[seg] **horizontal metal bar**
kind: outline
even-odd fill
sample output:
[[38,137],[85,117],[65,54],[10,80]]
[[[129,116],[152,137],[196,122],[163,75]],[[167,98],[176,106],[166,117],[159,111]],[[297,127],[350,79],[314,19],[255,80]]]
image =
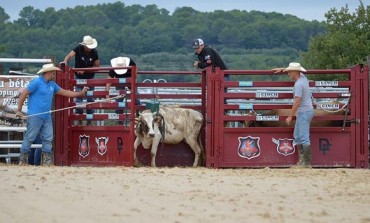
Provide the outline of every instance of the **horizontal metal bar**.
[[23,59],[19,58],[0,58],[0,63],[52,63],[52,60],[50,59],[27,59],[21,58]]
[[[245,129],[248,129],[248,134],[259,133],[269,134],[271,133],[275,134],[276,132],[283,133],[291,133],[294,129],[294,127],[251,127],[237,128],[233,128],[225,127],[224,129],[224,133],[245,133]],[[351,133],[351,129],[350,127],[346,127],[345,126],[344,131],[342,127],[310,127],[310,134],[317,133],[325,133],[325,134],[334,132],[340,134],[349,134]]]
[[5,131],[3,132],[10,131],[21,132],[25,132],[27,128],[25,127],[0,127],[0,131]]
[[106,71],[118,69],[132,69],[132,66],[126,66],[124,67],[97,67],[81,68],[71,68],[69,69],[73,72],[74,71]]
[[[242,116],[238,116],[234,115],[235,116],[223,116],[223,121],[232,121],[251,120],[256,120],[257,116],[250,116],[246,115]],[[325,115],[319,116],[315,116],[314,115],[313,120],[329,120],[333,121],[336,120],[340,121],[344,121],[344,115],[340,115],[334,114],[335,115],[331,115],[323,116]],[[284,122],[288,116],[278,116],[279,120]],[[276,116],[274,115],[265,115],[268,116]],[[262,116],[264,116],[263,114]]]
[[[286,72],[278,73],[273,73],[276,71],[270,70],[225,70],[224,73],[228,75],[237,75],[235,74],[242,75],[282,75],[287,74]],[[309,70],[304,74],[349,74],[351,73],[351,69],[334,69],[330,70]]]
[[169,99],[171,98],[176,99],[201,99],[202,97],[202,95],[198,94],[141,94],[137,95],[137,98],[153,98],[157,96],[160,98],[164,98]]
[[17,144],[24,142],[21,140],[12,140],[8,141],[0,141],[0,144],[14,143],[18,143]]
[[[269,87],[267,88],[274,87],[292,87],[294,86],[294,82],[286,81],[278,81],[280,82],[274,81],[251,81],[247,83],[250,85],[246,86],[239,86],[241,82],[237,81],[225,81],[224,83],[224,87],[247,87],[247,88],[254,87]],[[347,87],[351,86],[352,82],[350,81],[338,81],[338,85],[334,86],[334,87]],[[310,87],[333,87],[333,86],[318,86],[314,85],[317,83],[311,81],[309,84]]]
[[199,72],[195,72],[181,71],[138,71],[139,76],[140,75],[142,74],[149,75],[166,74],[174,74],[187,75],[185,74],[192,75],[200,75],[203,73]]
[[137,83],[136,86],[141,87],[168,87],[166,88],[171,87],[200,87],[198,88],[202,87],[202,83],[187,83],[181,82],[183,83],[174,82],[160,83],[156,82],[158,83]]
[[[0,144],[0,148],[21,148],[22,144]],[[31,148],[42,148],[42,144],[33,144],[32,143]]]
[[0,158],[16,158],[20,156],[20,153],[10,153],[6,154],[0,154]]

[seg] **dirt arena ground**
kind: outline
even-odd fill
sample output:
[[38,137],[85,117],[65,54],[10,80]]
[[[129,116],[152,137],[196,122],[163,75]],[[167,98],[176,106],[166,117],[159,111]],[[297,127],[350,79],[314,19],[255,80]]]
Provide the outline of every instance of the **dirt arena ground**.
[[358,222],[362,223],[370,222],[370,171],[357,169],[227,169],[187,168],[126,168],[120,167],[104,168],[82,167],[24,167],[0,165],[0,189],[1,193],[0,206],[0,222],[174,222],[316,222]]

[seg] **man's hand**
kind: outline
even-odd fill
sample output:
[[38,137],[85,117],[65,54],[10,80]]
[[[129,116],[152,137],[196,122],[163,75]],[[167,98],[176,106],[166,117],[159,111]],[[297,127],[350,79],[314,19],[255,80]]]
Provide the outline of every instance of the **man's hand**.
[[270,70],[274,71],[274,73],[282,73],[285,68],[274,68]]
[[23,113],[19,111],[16,112],[16,117],[20,119],[24,118],[23,117]]
[[195,61],[193,65],[195,68],[199,68],[198,65],[199,61]]
[[290,125],[290,124],[292,120],[292,116],[291,115],[287,117],[286,120],[286,124],[289,125]]
[[86,93],[89,89],[90,88],[86,86],[82,89],[81,94],[81,95],[85,95]]
[[111,102],[110,95],[106,95],[106,102]]

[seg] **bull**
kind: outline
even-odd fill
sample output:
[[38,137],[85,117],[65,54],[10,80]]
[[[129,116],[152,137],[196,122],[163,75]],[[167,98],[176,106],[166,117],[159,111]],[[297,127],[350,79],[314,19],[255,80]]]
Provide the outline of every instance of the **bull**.
[[203,123],[203,117],[201,113],[196,110],[165,106],[160,106],[159,111],[154,113],[150,110],[146,110],[141,113],[138,118],[135,130],[136,139],[134,145],[134,156],[135,164],[138,164],[136,153],[138,147],[141,143],[145,149],[149,149],[151,146],[151,166],[156,167],[156,155],[159,143],[173,144],[177,144],[183,141],[189,145],[194,152],[195,155],[193,167],[197,167],[203,157],[204,159],[204,154],[203,147],[200,140],[200,133]]

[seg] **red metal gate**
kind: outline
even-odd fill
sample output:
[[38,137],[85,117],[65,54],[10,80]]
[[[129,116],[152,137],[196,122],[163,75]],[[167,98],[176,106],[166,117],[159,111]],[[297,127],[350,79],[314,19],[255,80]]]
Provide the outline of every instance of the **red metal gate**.
[[[151,83],[136,83],[136,67],[126,67],[132,70],[132,77],[125,79],[106,79],[107,71],[113,68],[96,68],[70,69],[66,67],[65,73],[57,76],[57,81],[60,86],[66,89],[73,90],[77,86],[86,86],[95,87],[95,91],[88,91],[87,97],[91,97],[97,100],[104,98],[109,94],[111,97],[123,94],[127,94],[127,101],[120,103],[99,102],[83,107],[84,114],[78,115],[71,109],[56,113],[56,132],[55,165],[74,165],[115,166],[119,165],[128,166],[133,166],[133,147],[135,138],[134,131],[134,122],[136,113],[146,109],[145,103],[153,100],[157,100],[163,104],[169,104],[163,101],[170,100],[184,108],[190,108],[201,111],[204,115],[205,107],[205,85],[206,79],[204,75],[201,77],[199,72],[179,72],[167,71],[157,72],[139,71],[137,75],[144,75],[154,81]],[[156,160],[157,166],[192,166],[194,159],[194,154],[188,145],[183,142],[177,145],[165,145],[158,148]],[[194,75],[198,81],[193,83],[179,82],[168,82],[164,83],[156,80],[157,75],[164,75],[170,77],[176,75]],[[74,80],[74,72],[79,70],[88,71],[92,71],[103,76],[87,80]],[[151,155],[150,150],[146,150],[140,145],[137,151],[137,156],[140,163],[144,165],[150,165]],[[56,108],[64,108],[77,105],[72,99],[56,97]],[[127,90],[112,91],[98,90],[96,87],[105,87],[106,82],[110,82],[114,86],[127,87]],[[116,115],[111,113],[98,113],[97,111],[102,109],[119,109],[123,110],[123,114]],[[85,120],[95,121],[99,122],[104,121],[101,125],[86,126]],[[99,150],[99,142],[106,143],[107,150],[103,155]],[[184,88],[188,89],[191,88],[195,90],[195,93],[187,94],[179,92]],[[182,100],[195,101],[198,103],[190,103],[186,104],[176,103]],[[95,109],[94,115],[86,115],[86,109]],[[148,92],[138,92],[138,88],[153,90]],[[76,121],[81,121],[84,120],[83,126],[76,125]],[[158,92],[159,89],[171,90],[171,92]],[[117,121],[124,124],[117,125]],[[142,103],[135,103],[136,101],[140,101]],[[133,90],[128,92],[128,88]],[[89,150],[88,154],[85,150]]]
[[[103,166],[114,166],[118,165],[129,166],[133,166],[133,152],[132,147],[134,140],[133,129],[134,131],[135,105],[135,94],[132,94],[131,90],[136,88],[135,74],[132,78],[112,79],[107,79],[107,73],[111,68],[95,68],[73,69],[66,67],[65,72],[57,75],[57,82],[62,88],[72,90],[76,87],[81,87],[85,86],[94,87],[96,90],[89,90],[85,98],[94,98],[96,103],[89,104],[85,102],[76,103],[73,98],[56,97],[56,108],[65,108],[79,105],[78,108],[83,110],[83,114],[75,114],[73,109],[68,109],[56,113],[55,150],[55,165],[77,165],[82,166],[86,165]],[[83,79],[77,80],[73,78],[76,71],[90,71],[99,74],[105,73],[104,76],[93,79]],[[105,102],[106,95],[113,97],[117,97],[122,96],[123,102]],[[115,90],[105,91],[105,86],[108,82],[115,86],[119,86],[121,90]],[[93,126],[88,126],[86,122],[78,123],[83,120],[87,120],[93,122]],[[114,112],[106,113],[105,110],[118,110],[122,112],[117,114]],[[94,114],[86,114],[86,109],[94,109]],[[125,68],[132,69],[132,73],[136,72],[136,66]]]
[[[211,167],[281,167],[293,165],[297,162],[297,153],[292,145],[293,127],[231,127],[227,126],[229,122],[262,121],[285,121],[286,116],[270,116],[266,115],[256,116],[241,115],[239,111],[254,110],[289,109],[292,105],[288,103],[277,105],[276,100],[293,99],[293,93],[278,93],[268,90],[274,87],[293,87],[294,83],[290,81],[224,81],[225,75],[235,75],[241,77],[251,75],[278,75],[269,70],[247,71],[207,69],[207,130],[206,141],[207,161],[206,166]],[[367,138],[368,134],[367,119],[369,98],[368,97],[368,67],[359,65],[350,69],[334,70],[312,70],[306,73],[311,74],[320,74],[324,75],[343,74],[349,78],[345,81],[322,81],[310,82],[310,87],[317,88],[312,96],[318,100],[322,98],[336,98],[340,100],[347,98],[348,102],[347,115],[314,116],[314,120],[320,121],[329,120],[345,122],[344,126],[334,127],[312,127],[310,131],[313,154],[312,165],[319,167],[345,167],[368,168],[368,143]],[[331,88],[348,88],[348,93],[323,93],[319,91]],[[236,91],[232,88],[243,89],[250,89],[258,87],[263,88],[261,92]],[[270,101],[268,104],[254,103],[257,99]],[[230,116],[230,111],[238,111],[237,115]],[[232,100],[240,102],[227,102]],[[285,150],[280,146],[286,146]]]

